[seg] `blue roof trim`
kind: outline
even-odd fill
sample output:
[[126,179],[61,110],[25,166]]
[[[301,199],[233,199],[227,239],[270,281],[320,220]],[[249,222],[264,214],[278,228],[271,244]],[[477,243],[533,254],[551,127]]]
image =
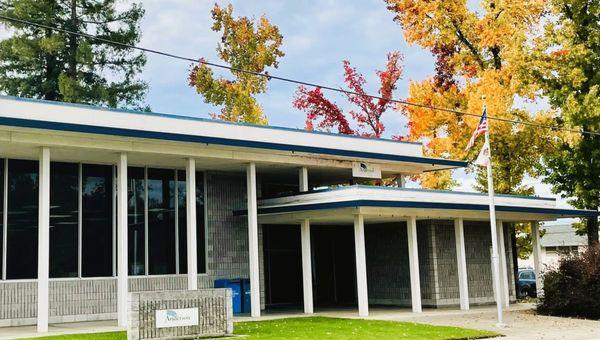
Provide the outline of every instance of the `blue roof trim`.
[[[311,203],[307,204],[272,207],[258,208],[258,214],[264,214],[285,213],[312,210],[320,210],[342,208],[369,207],[411,208],[444,209],[466,210],[489,211],[489,205],[473,204],[447,203],[421,202],[391,201],[367,200],[351,200],[349,201],[318,203]],[[511,212],[535,213],[559,215],[569,217],[595,217],[600,216],[600,211],[565,209],[526,207],[508,206],[496,206],[496,211]]]
[[[463,195],[482,196],[489,196],[484,193],[443,190],[415,188],[408,188],[376,186],[355,184],[355,185],[344,186],[320,189],[276,196],[265,197],[260,199],[269,199],[291,197],[300,195],[304,195],[316,193],[348,190],[354,188],[358,188],[382,190],[401,191],[424,192],[438,193]],[[537,200],[556,201],[556,198],[518,195],[502,194],[494,194],[498,197],[516,198]]]
[[[215,119],[209,119],[205,118],[173,114],[145,111],[141,111],[126,109],[121,109],[98,106],[87,104],[62,102],[31,98],[27,98],[4,95],[0,95],[0,98],[4,98],[12,100],[61,106],[74,107],[106,111],[152,116],[185,120],[197,121],[215,123],[227,125],[234,125],[254,127],[267,129],[289,131],[310,134],[318,134],[349,138],[368,140],[372,140],[372,138],[360,136],[350,135],[321,131],[312,131],[296,128],[255,124],[239,122],[231,122]],[[384,138],[378,138],[378,140],[392,143],[422,145],[422,142],[402,141]]]
[[436,164],[460,167],[464,167],[468,164],[462,161],[458,161],[442,159],[384,154],[358,151],[285,144],[268,142],[250,141],[238,139],[233,139],[162,132],[127,129],[57,122],[42,121],[17,118],[0,117],[0,125],[4,125],[29,128],[46,129],[62,131],[99,134],[128,137],[143,138],[198,143],[223,145],[241,147],[268,149],[283,151],[324,154],[338,156],[392,161],[407,162],[436,165]]

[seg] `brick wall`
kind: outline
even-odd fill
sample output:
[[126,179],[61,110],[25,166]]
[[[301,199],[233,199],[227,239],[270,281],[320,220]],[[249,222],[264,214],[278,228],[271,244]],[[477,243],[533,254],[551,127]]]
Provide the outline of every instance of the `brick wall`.
[[[410,276],[409,272],[406,227],[406,222],[387,224],[368,224],[365,228],[367,271],[369,298],[371,304],[410,306]],[[428,307],[459,306],[458,276],[454,224],[453,220],[418,220],[417,225],[417,232],[422,305]],[[491,240],[489,223],[465,221],[465,242],[470,304],[486,304],[494,302],[492,283],[490,254]],[[514,280],[509,225],[505,224],[505,245],[509,279],[509,291],[514,302]]]
[[381,224],[369,224],[365,226],[365,237],[368,291],[369,303],[377,305],[400,305],[409,306],[411,301],[410,288],[410,276],[408,266],[408,252],[406,226],[406,222],[397,222],[399,223]]

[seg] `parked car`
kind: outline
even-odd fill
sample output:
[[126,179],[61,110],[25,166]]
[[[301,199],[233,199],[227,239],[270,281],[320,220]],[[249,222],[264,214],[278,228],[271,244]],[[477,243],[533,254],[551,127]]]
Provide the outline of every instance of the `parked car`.
[[535,273],[533,269],[519,269],[518,273],[517,288],[518,289],[517,294],[520,299],[527,297],[527,296],[532,297],[536,297],[537,293],[536,284]]

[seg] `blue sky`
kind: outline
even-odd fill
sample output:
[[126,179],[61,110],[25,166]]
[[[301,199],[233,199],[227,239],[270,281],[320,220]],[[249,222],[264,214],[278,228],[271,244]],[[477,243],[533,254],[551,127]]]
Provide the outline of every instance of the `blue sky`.
[[[404,40],[401,29],[393,20],[393,15],[386,9],[383,0],[363,0],[349,5],[348,1],[334,0],[316,1],[233,1],[235,13],[239,15],[259,17],[263,14],[279,27],[284,37],[283,50],[287,55],[281,59],[278,70],[269,70],[272,74],[340,87],[343,83],[342,60],[347,59],[365,75],[369,92],[377,92],[377,82],[375,70],[384,68],[388,51],[400,51],[404,56],[404,75],[394,95],[400,98],[407,96],[409,81],[422,79],[433,73],[433,59],[430,53],[417,46],[409,46]],[[215,49],[220,35],[210,30],[211,21],[210,12],[213,1],[170,1],[167,7],[163,1],[144,1],[146,16],[142,24],[143,38],[141,44],[148,47],[157,48],[196,58],[202,56],[210,60],[217,60]],[[150,83],[148,101],[153,110],[183,114],[204,116],[219,109],[203,103],[202,98],[187,86],[188,63],[150,55],[143,78]],[[258,98],[271,124],[304,128],[304,114],[291,106],[292,98],[297,86],[274,80],[269,83],[269,91]],[[387,128],[386,137],[405,130],[405,119],[397,112],[389,111],[384,118]],[[338,99],[339,104],[345,103],[339,96],[329,95],[333,99]],[[218,1],[219,4],[226,5],[227,1]]]

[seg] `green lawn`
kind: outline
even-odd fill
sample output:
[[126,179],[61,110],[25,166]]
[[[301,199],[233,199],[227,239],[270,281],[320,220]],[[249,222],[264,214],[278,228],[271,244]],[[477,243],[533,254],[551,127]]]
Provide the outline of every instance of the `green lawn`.
[[[249,339],[376,339],[380,340],[385,339],[474,339],[490,337],[498,335],[492,332],[453,327],[439,326],[403,322],[317,317],[297,317],[277,320],[235,323],[234,330],[235,335],[242,335]],[[69,339],[88,339],[109,340],[126,339],[126,332],[114,332],[112,333],[104,333],[36,338],[37,340],[44,339],[60,340]]]
[[422,324],[402,322],[337,318],[321,317],[300,317],[267,321],[235,323],[234,333],[240,335],[247,335],[249,339],[379,339],[472,339],[489,337],[499,335],[492,332],[442,326],[435,326]]

